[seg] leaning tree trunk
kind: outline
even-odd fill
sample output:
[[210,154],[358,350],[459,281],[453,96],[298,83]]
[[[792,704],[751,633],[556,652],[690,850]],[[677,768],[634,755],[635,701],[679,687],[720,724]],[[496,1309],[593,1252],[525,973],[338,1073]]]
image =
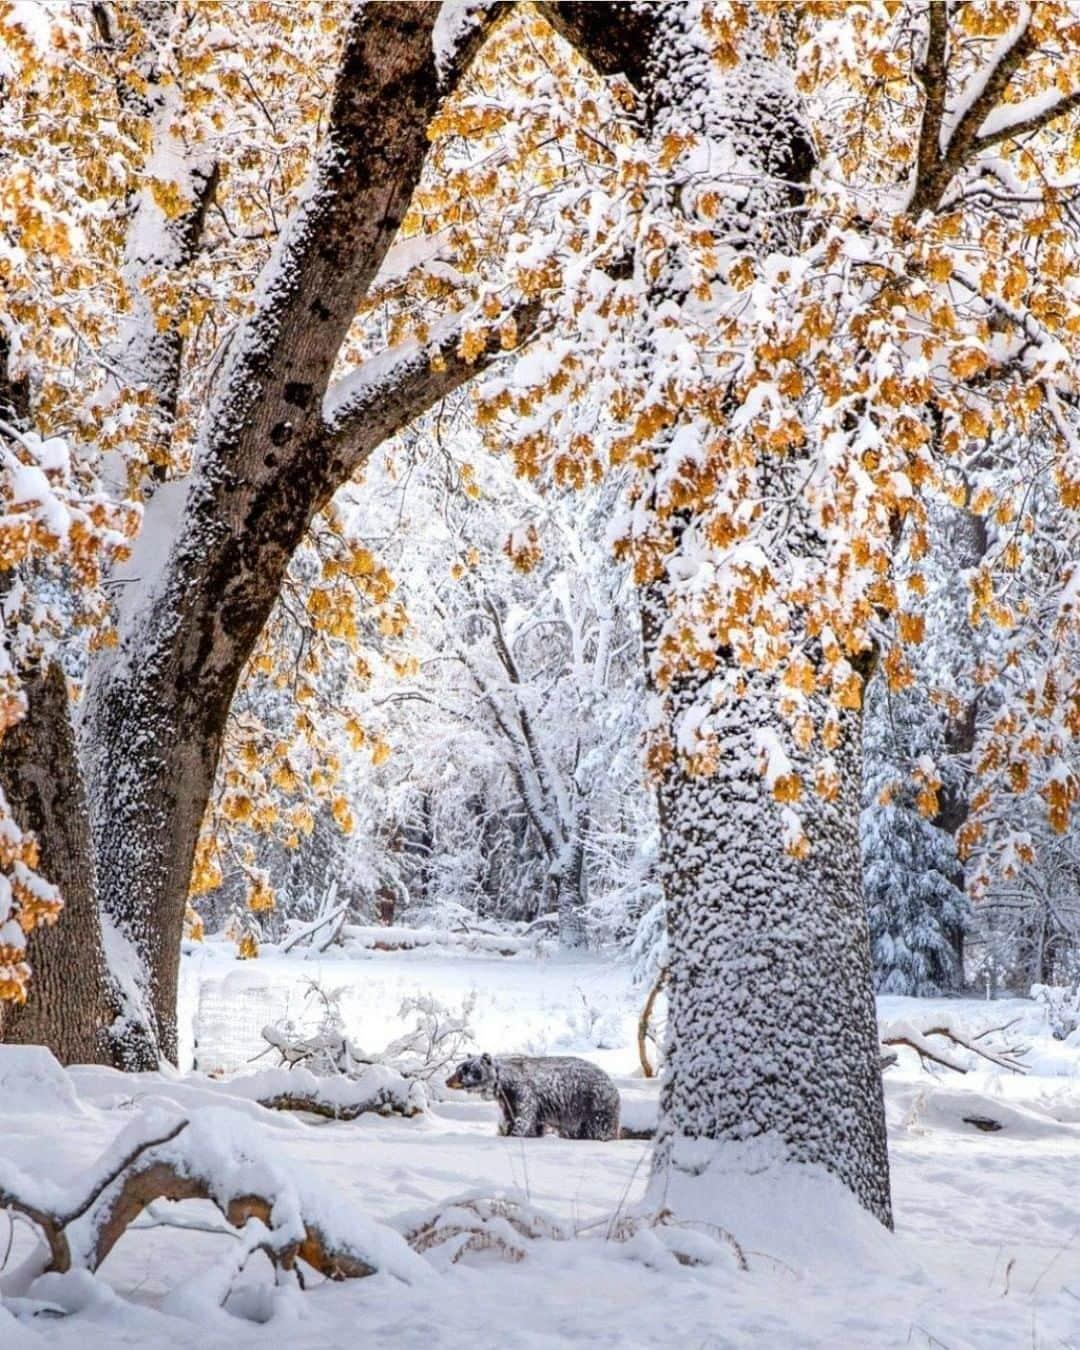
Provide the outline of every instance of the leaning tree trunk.
[[26,682],[27,712],[21,721],[7,731],[0,747],[0,784],[20,828],[34,833],[39,840],[41,873],[59,888],[65,904],[56,928],[39,926],[29,934],[27,954],[33,973],[26,1004],[0,1008],[0,1040],[9,1043],[46,1045],[64,1063],[114,1063],[116,1056],[115,1041],[127,1030],[118,1019],[120,1001],[105,959],[96,887],[96,872],[83,781],[69,714],[66,679],[59,665],[51,664],[45,672],[32,675]]
[[[832,753],[841,781],[836,799],[828,804],[809,791],[799,808],[813,851],[803,860],[784,852],[777,804],[758,770],[760,730],[790,742],[771,677],[746,673],[746,695],[712,706],[731,654],[719,650],[709,676],[684,677],[665,691],[665,725],[675,746],[680,719],[689,709],[708,708],[720,759],[714,775],[693,777],[676,754],[660,782],[661,876],[667,898],[670,960],[669,1042],[653,1173],[653,1193],[662,1198],[679,1176],[698,1177],[714,1144],[769,1135],[791,1161],[829,1168],[886,1225],[891,1221],[884,1114],[857,830],[862,757],[859,720],[846,713],[843,744]],[[739,237],[746,252],[798,248],[798,211],[815,159],[782,58],[749,47],[763,20],[750,12],[746,54],[733,71],[718,76],[698,4],[644,6],[552,3],[540,9],[605,74],[622,73],[641,91],[643,120],[663,161],[666,138],[692,134],[700,145],[691,166],[674,165],[657,202],[674,213],[704,187],[702,165],[716,163],[718,201],[731,190],[736,202],[714,225],[720,245]],[[647,385],[659,343],[651,326],[685,303],[685,269],[673,255],[652,288],[637,345]],[[643,594],[642,625],[650,671],[668,606],[665,575]],[[813,556],[823,548],[810,529],[795,524],[799,534],[770,541],[774,548]],[[733,187],[721,177],[735,150],[740,170]],[[815,776],[792,748],[791,761],[809,785]],[[654,465],[658,471],[671,427],[656,439]],[[686,415],[677,405],[670,413],[674,423]]]
[[[503,5],[480,13],[439,75],[432,43],[438,3],[387,3],[357,7],[349,24],[314,187],[287,228],[260,286],[260,306],[236,338],[204,420],[198,461],[188,484],[165,484],[155,493],[131,563],[119,624],[120,645],[92,670],[81,729],[103,907],[137,952],[160,1051],[176,1057],[176,1001],[181,932],[196,841],[211,793],[229,706],[246,661],[276,600],[288,563],[315,513],[378,444],[474,373],[499,349],[495,345],[470,367],[457,354],[458,333],[381,366],[379,380],[359,384],[326,421],[322,403],[342,341],[398,230],[420,173],[427,146],[426,129],[444,90],[469,60]],[[163,566],[156,566],[173,499],[180,520]],[[523,333],[535,320],[535,307],[521,313]],[[143,1068],[157,1062],[153,1047],[147,1047]]]

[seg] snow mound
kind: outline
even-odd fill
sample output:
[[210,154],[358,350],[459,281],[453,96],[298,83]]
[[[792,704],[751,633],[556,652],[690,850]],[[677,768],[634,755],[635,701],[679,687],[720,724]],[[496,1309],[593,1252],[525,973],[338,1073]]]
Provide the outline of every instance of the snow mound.
[[71,1114],[82,1114],[84,1109],[78,1101],[72,1079],[48,1049],[38,1046],[0,1045],[0,1100],[8,1112],[39,1112]]
[[646,1196],[646,1209],[672,1212],[680,1222],[720,1228],[738,1243],[751,1269],[770,1262],[801,1274],[835,1277],[843,1271],[877,1272],[895,1277],[914,1273],[914,1268],[893,1235],[864,1209],[840,1181],[821,1167],[788,1161],[782,1141],[766,1136],[740,1143],[679,1139],[673,1145],[673,1166],[652,1178]]
[[1003,1100],[1001,1096],[957,1086],[950,1083],[925,1085],[913,1083],[899,1086],[888,1094],[888,1114],[890,1126],[915,1131],[945,1131],[971,1136],[979,1133],[990,1136],[1007,1134],[1011,1139],[1029,1139],[1074,1138],[1080,1151],[1080,1126],[1061,1118],[1034,1102],[1017,1105]]

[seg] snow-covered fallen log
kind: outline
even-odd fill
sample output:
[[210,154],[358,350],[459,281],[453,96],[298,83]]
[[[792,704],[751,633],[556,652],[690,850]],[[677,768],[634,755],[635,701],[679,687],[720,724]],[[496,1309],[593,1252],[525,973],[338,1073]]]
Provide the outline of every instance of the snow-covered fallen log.
[[325,1077],[316,1075],[303,1067],[272,1069],[230,1080],[226,1089],[229,1095],[257,1102],[268,1109],[304,1111],[331,1119],[349,1121],[369,1112],[387,1116],[413,1117],[423,1112],[428,1104],[424,1082],[404,1075],[386,1064],[369,1064],[354,1077],[341,1074]]
[[463,930],[436,928],[409,928],[402,926],[362,925],[346,924],[341,931],[348,947],[377,951],[399,951],[438,948],[453,952],[481,953],[509,957],[536,952],[537,936],[518,936],[513,934],[485,932],[475,929]]
[[27,1173],[0,1158],[0,1208],[21,1215],[33,1225],[41,1239],[37,1249],[0,1284],[5,1294],[22,1294],[39,1274],[97,1270],[132,1223],[156,1201],[210,1200],[243,1245],[228,1254],[229,1267],[237,1274],[249,1255],[261,1250],[278,1270],[296,1270],[299,1261],[331,1280],[358,1278],[382,1271],[408,1282],[427,1275],[424,1265],[396,1232],[357,1213],[339,1191],[273,1154],[261,1130],[235,1111],[210,1108],[189,1116],[164,1105],[145,1111],[118,1136],[86,1174],[67,1187]]
[[[262,1037],[278,1055],[280,1067],[289,1074],[271,1096],[289,1101],[264,1100],[264,1104],[294,1109],[309,1109],[338,1118],[350,1119],[366,1111],[412,1116],[425,1108],[429,1098],[443,1095],[443,1084],[448,1072],[474,1040],[470,1020],[476,995],[466,996],[457,1012],[430,995],[418,994],[404,999],[398,1012],[403,1020],[414,1016],[413,1026],[375,1055],[367,1053],[345,1033],[340,1008],[341,989],[326,990],[316,981],[309,981],[309,992],[318,996],[323,1006],[321,1026],[313,1035],[304,1036],[289,1022],[263,1027]],[[293,1075],[301,1069],[324,1085],[320,1096],[312,1091],[310,1081],[303,1090]],[[355,1089],[329,1086],[335,1077],[360,1086]],[[293,1102],[302,1092],[310,1104],[306,1108]]]

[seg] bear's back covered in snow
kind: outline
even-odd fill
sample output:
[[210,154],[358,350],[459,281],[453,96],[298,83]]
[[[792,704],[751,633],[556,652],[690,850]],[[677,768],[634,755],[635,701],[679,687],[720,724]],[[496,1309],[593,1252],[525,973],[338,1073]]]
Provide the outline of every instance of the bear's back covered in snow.
[[501,1111],[500,1133],[517,1137],[537,1137],[550,1130],[565,1138],[607,1140],[618,1138],[620,1095],[611,1078],[595,1065],[576,1057],[491,1056],[486,1054],[463,1061],[447,1081],[447,1086],[481,1092],[497,1102]]

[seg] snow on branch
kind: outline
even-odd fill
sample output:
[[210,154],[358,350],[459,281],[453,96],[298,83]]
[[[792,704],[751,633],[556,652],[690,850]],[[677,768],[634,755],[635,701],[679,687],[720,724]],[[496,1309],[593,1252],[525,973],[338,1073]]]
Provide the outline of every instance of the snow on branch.
[[42,1272],[96,1271],[129,1227],[156,1201],[210,1200],[245,1246],[243,1257],[229,1256],[235,1274],[248,1255],[261,1250],[277,1270],[294,1271],[299,1260],[330,1280],[358,1278],[382,1271],[409,1283],[427,1273],[397,1233],[356,1213],[337,1190],[299,1171],[295,1163],[278,1163],[258,1127],[229,1109],[208,1109],[190,1117],[160,1107],[144,1113],[119,1135],[85,1176],[65,1189],[27,1174],[0,1160],[0,1207],[24,1215],[36,1228],[44,1243],[5,1283],[24,1288]]
[[[366,1113],[410,1118],[422,1113],[427,1103],[423,1084],[384,1064],[373,1063],[365,1065],[356,1077],[347,1076],[343,1073],[328,1077],[318,1076],[295,1060],[296,1067],[269,1070],[230,1081],[229,1092],[274,1110],[304,1111],[330,1119],[351,1121]],[[263,1036],[285,1056],[295,1055],[295,1048],[273,1028],[266,1027]],[[327,1045],[327,1036],[312,1037],[308,1045],[318,1042],[312,1053],[324,1053],[336,1047]]]
[[922,1064],[932,1063],[959,1073],[968,1073],[980,1059],[1018,1074],[1026,1074],[1028,1070],[1021,1060],[1027,1048],[1010,1041],[986,1040],[1007,1032],[1013,1023],[987,1029],[974,1036],[947,1023],[920,1028],[907,1019],[889,1023],[882,1029],[881,1042],[883,1048],[905,1046],[916,1051]]
[[468,64],[490,30],[491,25],[502,15],[510,11],[513,6],[505,0],[444,0],[433,28],[432,43],[440,85],[445,89],[452,88],[461,72]]
[[[329,387],[323,402],[324,440],[334,467],[334,481],[348,476],[377,446],[482,371],[508,350],[498,332],[487,333],[482,350],[462,355],[462,343],[467,327],[467,316],[452,315],[437,325],[427,343],[407,342],[379,353]],[[545,327],[543,308],[538,300],[524,300],[510,310],[499,331],[516,333],[512,350],[518,350]]]
[[270,1109],[307,1111],[334,1120],[352,1120],[366,1113],[412,1118],[426,1110],[430,1093],[439,1094],[448,1068],[459,1060],[474,1040],[470,1020],[476,997],[466,997],[457,1012],[429,995],[407,997],[398,1009],[401,1019],[415,1018],[411,1027],[376,1055],[367,1054],[345,1033],[340,1010],[341,990],[328,990],[311,980],[310,993],[323,1000],[322,1022],[314,1034],[303,1036],[289,1023],[264,1027],[262,1034],[269,1047],[278,1053],[280,1067],[229,1082],[229,1091]]

